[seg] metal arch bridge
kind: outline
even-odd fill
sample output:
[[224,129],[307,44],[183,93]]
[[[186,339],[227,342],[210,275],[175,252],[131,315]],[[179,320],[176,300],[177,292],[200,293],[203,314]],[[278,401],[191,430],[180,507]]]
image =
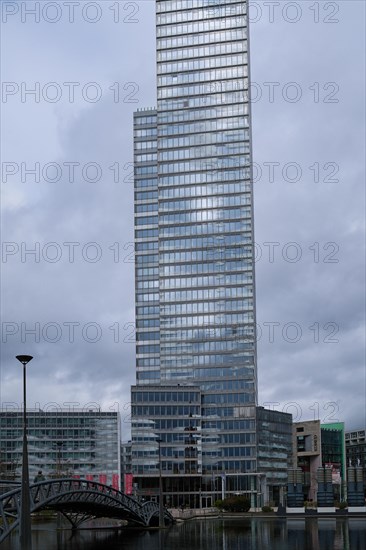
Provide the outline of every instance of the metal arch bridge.
[[[85,480],[73,479],[58,479],[49,481],[43,481],[30,485],[30,499],[31,513],[47,509],[61,512],[70,522],[74,530],[86,520],[101,517],[105,517],[121,519],[138,526],[144,527],[159,526],[159,506],[156,502],[150,501],[141,503],[119,491],[103,484]],[[7,537],[12,530],[18,526],[20,518],[21,500],[21,488],[20,484],[17,488],[0,495],[0,543]],[[164,523],[169,524],[174,522],[173,518],[168,511],[164,509]]]

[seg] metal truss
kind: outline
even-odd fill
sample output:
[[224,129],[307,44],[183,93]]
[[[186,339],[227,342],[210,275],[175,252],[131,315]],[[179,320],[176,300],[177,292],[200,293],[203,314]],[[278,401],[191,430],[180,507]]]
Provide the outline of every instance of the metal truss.
[[[30,486],[30,493],[31,513],[43,510],[53,510],[61,512],[70,522],[74,530],[82,523],[92,518],[103,517],[122,519],[128,522],[145,528],[154,525],[158,525],[159,507],[157,503],[150,501],[142,503],[109,486],[91,481],[65,478],[49,481],[41,481]],[[20,486],[0,496],[0,543],[8,536],[10,532],[18,526],[20,517],[21,497],[21,489]],[[164,522],[168,524],[174,521],[170,513],[164,510]]]

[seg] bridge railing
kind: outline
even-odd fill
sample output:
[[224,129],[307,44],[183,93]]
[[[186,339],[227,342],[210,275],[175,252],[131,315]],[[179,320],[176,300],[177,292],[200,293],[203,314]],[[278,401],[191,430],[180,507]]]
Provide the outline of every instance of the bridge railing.
[[[92,511],[98,506],[102,506],[108,513],[117,514],[117,517],[125,518],[144,526],[149,526],[152,518],[160,512],[157,502],[147,501],[142,503],[112,487],[94,481],[71,478],[60,478],[58,479],[41,481],[30,485],[30,503],[32,512],[39,510],[43,507],[61,509],[63,505],[77,507],[87,503]],[[0,543],[19,521],[21,487],[18,485],[0,496]],[[164,514],[167,521],[174,522],[173,518],[165,509]],[[8,518],[14,520],[13,524],[8,523]]]

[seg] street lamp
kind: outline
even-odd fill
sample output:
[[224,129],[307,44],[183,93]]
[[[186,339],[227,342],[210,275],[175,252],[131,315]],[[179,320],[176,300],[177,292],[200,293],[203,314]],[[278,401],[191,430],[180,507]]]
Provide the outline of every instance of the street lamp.
[[23,445],[22,468],[21,499],[20,524],[20,542],[21,550],[32,550],[31,529],[30,500],[29,479],[28,453],[27,446],[27,427],[26,404],[26,366],[34,357],[27,355],[19,355],[15,357],[23,364]]
[[163,498],[163,491],[162,478],[161,457],[161,445],[162,439],[158,438],[160,439],[157,439],[158,446],[159,466],[159,527],[162,528],[165,526],[164,523],[164,519]]

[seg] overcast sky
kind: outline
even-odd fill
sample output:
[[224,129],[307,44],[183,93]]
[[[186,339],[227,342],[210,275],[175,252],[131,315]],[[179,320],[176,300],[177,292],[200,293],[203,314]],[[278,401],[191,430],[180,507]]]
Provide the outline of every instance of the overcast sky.
[[[135,109],[156,105],[154,1],[104,2],[2,2],[2,265],[1,301],[2,335],[0,394],[3,409],[21,405],[21,367],[14,356],[23,352],[35,356],[28,369],[28,406],[46,409],[54,405],[88,407],[93,403],[122,412],[124,440],[129,434],[129,388],[135,381],[134,350],[134,287],[132,147],[132,114]],[[253,2],[251,14],[251,61],[253,108],[253,133],[257,304],[259,403],[292,413],[295,421],[319,418],[322,422],[345,421],[348,429],[365,426],[364,209],[364,133],[365,5],[362,1],[299,2]]]

